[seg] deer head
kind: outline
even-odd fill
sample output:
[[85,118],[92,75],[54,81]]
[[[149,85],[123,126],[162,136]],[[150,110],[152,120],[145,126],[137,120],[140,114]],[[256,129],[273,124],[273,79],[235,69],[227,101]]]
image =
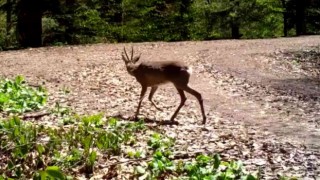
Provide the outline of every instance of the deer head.
[[139,61],[141,54],[137,56],[134,56],[134,51],[132,46],[131,55],[130,59],[126,51],[125,46],[124,48],[124,52],[122,52],[122,59],[125,63],[127,70],[130,75],[133,75],[133,71],[135,70],[137,66],[136,63]]
[[131,57],[130,59],[126,51],[125,46],[124,48],[124,52],[122,54],[122,58],[126,65],[129,64],[134,64],[138,61],[139,61],[141,54],[137,56],[134,57],[133,54],[134,56],[134,51],[132,46]]

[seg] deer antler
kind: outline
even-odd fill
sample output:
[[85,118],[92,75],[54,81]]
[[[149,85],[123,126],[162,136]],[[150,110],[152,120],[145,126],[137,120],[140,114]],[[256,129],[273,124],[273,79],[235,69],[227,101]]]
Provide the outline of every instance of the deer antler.
[[130,60],[127,54],[125,47],[124,46],[124,50],[127,60],[129,61]]
[[133,46],[132,47],[131,58],[131,62],[133,58],[134,49],[133,51]]

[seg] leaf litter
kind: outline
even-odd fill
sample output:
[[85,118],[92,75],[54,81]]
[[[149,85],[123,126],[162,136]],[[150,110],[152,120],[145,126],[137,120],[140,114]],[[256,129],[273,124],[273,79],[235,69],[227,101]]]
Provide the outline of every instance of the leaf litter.
[[[168,136],[176,139],[174,146],[174,152],[177,158],[189,159],[201,153],[208,154],[214,154],[219,153],[224,160],[242,160],[249,171],[259,171],[263,179],[276,179],[280,175],[301,177],[315,179],[320,176],[320,155],[319,151],[309,149],[302,144],[293,143],[277,136],[278,135],[255,126],[250,126],[241,121],[234,121],[233,116],[225,116],[216,111],[211,107],[207,107],[208,124],[204,126],[199,125],[201,120],[198,105],[194,98],[189,98],[177,117],[178,125],[158,125],[160,121],[167,120],[178,104],[179,98],[173,87],[163,87],[156,94],[153,101],[164,110],[159,112],[145,98],[141,110],[141,118],[148,117],[156,122],[148,122],[148,126],[153,126]],[[108,54],[99,54],[98,57],[108,56],[101,62],[95,62],[91,56],[83,55],[87,60],[94,61],[87,64],[81,58],[77,58],[79,62],[85,64],[80,66],[56,73],[52,73],[52,77],[40,76],[27,76],[28,81],[45,85],[49,92],[49,107],[54,107],[58,102],[62,106],[70,106],[75,113],[82,114],[93,114],[102,111],[106,117],[115,117],[121,115],[125,117],[131,116],[137,105],[140,92],[140,88],[135,80],[125,72],[124,66],[120,60],[120,48]],[[244,78],[237,77],[225,71],[221,71],[212,66],[210,62],[205,60],[195,63],[191,60],[197,75],[208,78],[210,84],[216,90],[234,97],[240,97],[253,102],[263,102],[264,109],[260,109],[268,116],[275,108],[277,114],[289,114],[294,111],[294,117],[304,118],[312,121],[309,126],[319,125],[319,100],[317,96],[300,96],[293,93],[289,94],[283,91],[279,91],[264,85],[250,81]],[[109,177],[122,177],[133,173],[132,164],[127,157],[116,156],[111,158],[113,163],[129,161],[126,163],[122,163],[118,166],[109,165],[102,159],[100,160],[94,177],[98,178],[114,169],[114,174]],[[57,124],[54,115],[48,115],[32,121],[36,123],[52,126]],[[138,143],[133,149],[144,149],[146,144]],[[152,132],[141,134],[141,139],[146,139]],[[87,51],[80,46],[71,48],[79,48],[85,55]],[[141,48],[148,48],[149,44],[140,44]],[[189,59],[202,59],[189,55]],[[147,159],[142,159],[138,162],[132,162],[140,164]],[[38,51],[50,52],[51,48]],[[5,76],[15,75],[14,71]],[[72,58],[76,58],[75,54]]]

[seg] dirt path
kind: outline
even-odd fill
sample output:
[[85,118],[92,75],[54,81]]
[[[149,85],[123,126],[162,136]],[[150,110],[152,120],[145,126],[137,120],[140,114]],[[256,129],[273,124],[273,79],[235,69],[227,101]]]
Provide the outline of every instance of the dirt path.
[[[319,127],[320,117],[320,76],[310,79],[300,74],[290,72],[288,69],[282,69],[281,65],[276,63],[269,55],[277,51],[292,50],[298,50],[302,47],[320,45],[320,40],[318,36],[313,39],[305,38],[280,39],[268,40],[233,41],[213,42],[202,43],[196,51],[196,60],[200,64],[204,65],[204,71],[198,71],[206,77],[194,80],[195,86],[203,91],[210,106],[210,110],[221,117],[243,122],[248,126],[255,127],[259,127],[260,130],[272,132],[280,138],[299,144],[303,144],[316,149],[320,150],[320,131]],[[195,49],[190,47],[183,53],[191,54],[190,49]]]
[[[157,43],[143,43],[135,44],[136,51],[142,52],[142,60],[170,60],[175,59],[184,61],[194,66],[194,74],[191,85],[203,93],[208,113],[224,119],[228,119],[232,122],[242,123],[251,128],[272,132],[280,139],[306,145],[311,148],[320,149],[320,133],[319,129],[320,117],[320,109],[319,100],[320,94],[319,79],[308,80],[300,74],[289,71],[280,64],[270,55],[278,51],[293,50],[320,45],[320,36],[309,36],[311,37],[287,38],[264,40],[232,40],[197,42]],[[0,52],[0,71],[3,76],[13,76],[17,74],[22,74],[36,83],[44,83],[53,88],[51,93],[64,87],[72,89],[74,96],[70,99],[75,103],[88,103],[87,109],[81,109],[86,111],[105,110],[105,105],[113,96],[107,98],[104,90],[110,81],[128,81],[129,86],[136,87],[135,80],[127,76],[120,58],[120,52],[124,44],[109,45],[100,44],[96,45],[44,48],[5,52]],[[158,93],[157,102],[168,109],[168,116],[179,100],[173,88],[163,88]],[[185,111],[194,111],[195,117],[199,117],[197,104],[191,101]],[[163,98],[169,94],[173,95],[172,104],[164,104]],[[140,87],[134,89],[135,95],[131,97],[135,103]],[[84,89],[94,92],[99,91],[98,95],[94,96],[87,93]],[[87,81],[93,86],[83,84],[82,80]],[[90,73],[98,75],[90,79]],[[78,76],[78,81],[72,78]],[[129,108],[128,112],[133,110]]]

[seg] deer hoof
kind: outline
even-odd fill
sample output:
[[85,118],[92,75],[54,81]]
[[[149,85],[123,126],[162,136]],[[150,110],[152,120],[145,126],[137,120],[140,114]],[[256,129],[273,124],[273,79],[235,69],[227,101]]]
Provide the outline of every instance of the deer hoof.
[[172,124],[177,125],[179,125],[179,122],[177,121],[172,121]]
[[140,119],[136,116],[130,116],[128,119],[131,121],[138,121]]
[[206,123],[206,119],[207,119],[204,115],[202,123],[204,126]]

